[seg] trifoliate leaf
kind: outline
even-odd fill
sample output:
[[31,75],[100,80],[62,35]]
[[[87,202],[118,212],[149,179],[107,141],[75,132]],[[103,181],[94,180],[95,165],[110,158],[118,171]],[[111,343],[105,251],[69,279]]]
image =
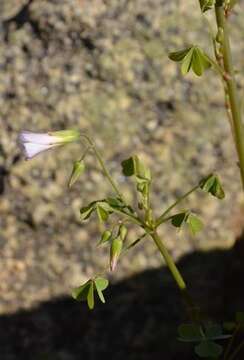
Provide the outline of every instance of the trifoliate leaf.
[[200,181],[199,186],[200,184],[200,187],[203,191],[211,193],[212,195],[220,199],[222,199],[226,196],[225,195],[223,188],[219,179],[217,175],[213,174],[212,174]]
[[216,342],[205,340],[207,341],[202,341],[200,344],[195,346],[195,352],[199,357],[204,358],[218,358],[222,353],[223,349],[221,345],[214,343]]
[[182,62],[181,69],[182,74],[185,75],[192,69],[194,73],[198,76],[201,76],[205,70],[211,67],[211,63],[208,58],[206,54],[197,46],[192,46],[187,48],[170,54],[169,57],[174,61]]

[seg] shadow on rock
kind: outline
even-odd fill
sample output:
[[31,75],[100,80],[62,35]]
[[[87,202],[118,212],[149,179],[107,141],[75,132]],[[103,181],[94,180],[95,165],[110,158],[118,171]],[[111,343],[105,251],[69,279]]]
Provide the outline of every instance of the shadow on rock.
[[[177,341],[177,326],[181,321],[185,321],[186,317],[179,294],[166,268],[161,268],[154,270],[149,270],[110,286],[106,293],[107,301],[105,305],[97,305],[94,311],[87,310],[86,305],[77,303],[68,297],[54,299],[28,311],[21,311],[15,314],[0,317],[0,346],[1,360],[48,360],[109,359],[118,360],[122,359],[149,360],[165,359],[170,360],[183,359],[188,360],[195,359],[191,346]],[[219,321],[233,319],[235,311],[243,310],[243,278],[244,264],[243,260],[244,250],[243,241],[238,241],[233,250],[225,251],[218,250],[205,253],[196,252],[185,256],[179,261],[178,265],[191,287],[190,291],[194,298],[212,319]],[[244,354],[240,354],[239,360],[244,359]]]

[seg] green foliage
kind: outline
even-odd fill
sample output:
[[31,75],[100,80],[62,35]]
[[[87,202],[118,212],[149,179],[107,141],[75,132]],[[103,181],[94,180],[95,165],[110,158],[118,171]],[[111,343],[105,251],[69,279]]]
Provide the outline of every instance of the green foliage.
[[78,301],[85,301],[87,298],[90,286],[91,280],[88,280],[86,283],[72,290],[72,294],[73,298],[77,300]]
[[125,207],[125,205],[121,199],[117,197],[108,197],[106,200],[107,204],[111,206],[112,208],[117,209],[124,209]]
[[104,278],[99,277],[95,279],[94,282],[96,289],[98,295],[102,303],[105,303],[105,299],[103,293],[103,291],[107,288],[109,283],[108,284],[108,280]]
[[219,179],[217,175],[213,174],[212,174],[200,181],[199,185],[202,190],[211,194],[219,199],[223,199],[225,196],[225,194],[223,188]]
[[215,342],[207,340],[203,340],[201,343],[195,346],[195,352],[199,357],[204,358],[218,358],[222,353],[223,349],[221,345],[215,343]]
[[89,309],[93,309],[95,301],[94,300],[94,292],[96,292],[100,300],[104,303],[105,301],[104,294],[103,296],[103,291],[107,288],[109,283],[107,279],[100,277],[96,277],[98,278],[88,280],[87,282],[79,287],[73,289],[72,294],[73,298],[78,301],[87,301],[87,302]]
[[204,226],[202,221],[195,215],[191,213],[190,213],[186,221],[189,227],[189,229],[193,236],[194,235],[195,235],[202,230]]
[[227,339],[231,337],[231,335],[227,334],[223,334],[223,329],[221,325],[219,324],[215,324],[211,323],[205,325],[205,337],[209,340],[222,340]]
[[81,220],[85,220],[89,218],[95,209],[95,206],[96,202],[91,202],[89,205],[81,208],[80,211]]
[[125,176],[132,176],[134,175],[142,179],[149,181],[151,180],[151,176],[150,171],[145,165],[139,158],[137,155],[135,155],[123,161],[122,160],[121,166],[122,164],[122,171]]
[[193,235],[195,235],[200,231],[202,230],[203,226],[203,224],[201,220],[194,214],[188,210],[176,214],[174,215],[170,218],[171,220],[172,225],[180,229],[186,224]]
[[194,324],[181,324],[178,328],[179,340],[185,342],[199,343],[194,347],[196,355],[202,358],[217,358],[222,352],[222,346],[213,342],[216,340],[223,340],[228,338],[232,335],[224,335],[221,325],[217,324],[210,323],[205,325],[204,327],[198,324],[192,323]]
[[186,220],[188,215],[188,211],[185,211],[174,215],[173,217],[172,215],[171,221],[172,225],[179,228],[183,225]]
[[191,46],[187,48],[179,51],[173,52],[172,51],[169,55],[169,58],[173,61],[178,62],[182,61],[188,53],[192,48]]
[[183,75],[186,75],[191,69],[197,76],[201,76],[204,72],[206,70],[211,67],[211,63],[209,60],[207,55],[197,46],[192,46],[185,49],[175,52],[170,53],[169,56],[170,59],[177,62],[181,62],[181,71]]
[[97,215],[100,222],[102,223],[107,221],[109,214],[109,213],[103,205],[103,203],[102,202],[98,202],[96,206]]
[[109,198],[107,199],[97,200],[92,202],[87,206],[81,208],[80,211],[81,216],[81,220],[85,220],[89,218],[94,211],[96,211],[99,221],[103,223],[107,221],[110,214],[114,212],[119,211],[126,213],[125,210],[126,207],[119,198]]
[[203,13],[211,9],[212,9],[213,5],[214,7],[215,1],[216,0],[199,0],[200,5],[201,9],[201,10]]

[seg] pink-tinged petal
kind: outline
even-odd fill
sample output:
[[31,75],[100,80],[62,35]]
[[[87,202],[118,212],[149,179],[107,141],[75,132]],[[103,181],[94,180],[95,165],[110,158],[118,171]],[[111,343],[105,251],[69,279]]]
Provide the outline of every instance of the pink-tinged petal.
[[59,137],[51,135],[47,133],[35,133],[27,131],[22,131],[19,136],[19,139],[21,143],[34,143],[38,144],[47,145],[58,143],[61,141]]
[[46,151],[58,145],[55,144],[51,145],[42,144],[38,144],[29,142],[26,142],[22,144],[23,146],[25,155],[27,159],[30,159],[42,152]]

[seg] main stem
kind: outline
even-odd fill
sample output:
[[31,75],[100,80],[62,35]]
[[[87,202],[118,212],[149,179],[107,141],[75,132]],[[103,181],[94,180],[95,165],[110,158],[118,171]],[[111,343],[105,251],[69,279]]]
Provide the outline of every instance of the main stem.
[[177,285],[181,291],[184,291],[186,288],[186,284],[183,278],[175,264],[172,257],[171,256],[161,240],[157,232],[153,232],[151,236],[153,239],[160,252],[164,258],[167,265]]
[[238,155],[241,175],[243,189],[244,191],[244,132],[241,117],[240,104],[238,99],[237,88],[235,77],[233,64],[231,51],[229,37],[229,31],[227,21],[225,17],[224,9],[222,5],[217,2],[215,8],[215,12],[217,25],[219,30],[222,35],[222,49],[223,63],[224,69],[226,74],[225,79],[232,117],[233,123],[234,138]]
[[187,287],[185,282],[172,257],[168,251],[164,244],[161,240],[156,230],[150,234],[156,245],[158,249],[162,255],[178,287],[181,292],[184,301],[187,307],[189,314],[190,317],[192,321],[197,322],[199,321],[199,310],[194,303],[192,299],[187,290]]

